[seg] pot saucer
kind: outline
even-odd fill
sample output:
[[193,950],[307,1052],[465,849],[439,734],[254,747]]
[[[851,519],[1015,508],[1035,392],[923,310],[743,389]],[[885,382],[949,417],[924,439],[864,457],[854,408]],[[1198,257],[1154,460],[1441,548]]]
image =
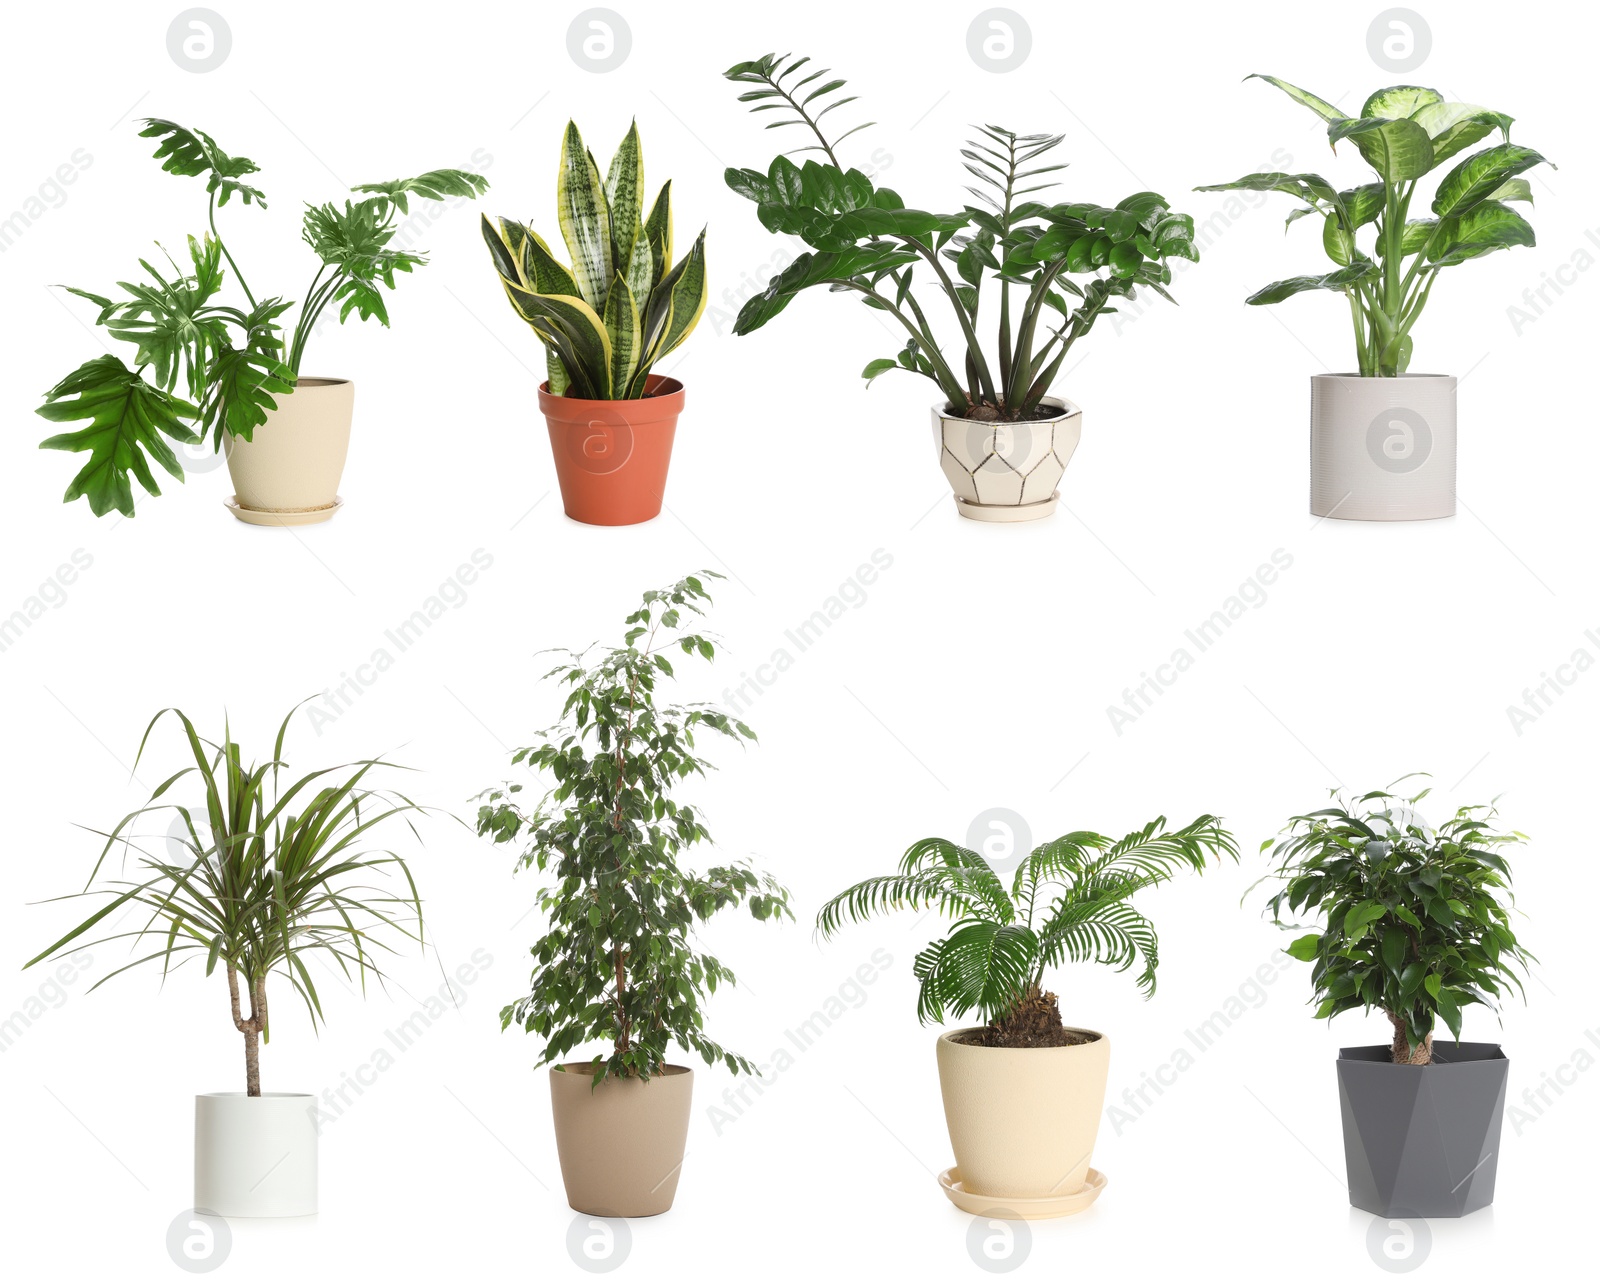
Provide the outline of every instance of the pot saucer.
[[245,523],[260,526],[299,526],[327,522],[343,505],[342,498],[337,497],[331,505],[310,509],[277,511],[248,508],[239,503],[235,495],[224,501],[225,505],[236,518]]
[[1091,1168],[1084,1186],[1072,1193],[1041,1198],[1020,1198],[994,1197],[975,1193],[963,1187],[957,1168],[952,1167],[940,1173],[938,1181],[949,1200],[961,1210],[970,1214],[994,1218],[1031,1220],[1063,1217],[1083,1211],[1094,1202],[1106,1185],[1107,1180],[1104,1174]]
[[1059,497],[1059,492],[1055,492],[1046,499],[1024,504],[980,504],[965,499],[958,495],[954,497],[960,516],[981,522],[998,523],[1014,523],[1046,518],[1054,513]]

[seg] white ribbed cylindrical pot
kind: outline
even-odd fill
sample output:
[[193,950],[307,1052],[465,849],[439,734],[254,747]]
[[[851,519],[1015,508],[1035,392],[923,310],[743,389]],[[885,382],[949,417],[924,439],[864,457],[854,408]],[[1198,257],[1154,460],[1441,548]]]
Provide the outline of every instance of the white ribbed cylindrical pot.
[[230,510],[243,521],[259,524],[306,524],[329,520],[339,505],[338,490],[347,455],[353,411],[353,382],[342,379],[301,377],[293,393],[275,396],[277,406],[255,430],[250,441],[234,438],[227,442],[227,463],[236,491]]
[[285,1217],[317,1213],[317,1131],[314,1119],[315,1096],[296,1093],[265,1093],[255,1098],[236,1091],[196,1095],[195,1104],[194,1208],[226,1217]]
[[994,1048],[960,1043],[952,1039],[975,1029],[942,1034],[937,1043],[938,1068],[947,1124],[962,1186],[971,1192],[990,1197],[1029,1199],[1061,1197],[1078,1192],[1086,1183],[1103,1104],[1109,1064],[1109,1041],[1103,1034],[1077,1029],[1095,1039],[1072,1047]]
[[1310,508],[1312,515],[1350,520],[1393,521],[1436,519],[1455,515],[1456,441],[1456,377],[1444,375],[1410,374],[1393,377],[1365,377],[1347,374],[1321,374],[1311,378],[1310,465]]
[[1070,402],[1047,396],[1040,403],[1058,412],[1053,417],[1022,422],[985,422],[951,415],[948,404],[933,407],[932,418],[940,465],[955,494],[958,510],[966,518],[994,522],[1017,522],[1047,517],[1055,510],[1057,486],[1080,440],[1082,411]]

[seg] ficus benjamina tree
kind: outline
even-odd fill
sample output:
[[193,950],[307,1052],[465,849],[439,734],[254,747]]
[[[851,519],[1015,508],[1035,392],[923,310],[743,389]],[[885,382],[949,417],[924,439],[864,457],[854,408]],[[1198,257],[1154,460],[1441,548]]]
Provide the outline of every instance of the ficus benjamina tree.
[[708,572],[645,593],[640,607],[626,617],[623,645],[558,651],[564,660],[545,675],[567,690],[560,721],[511,758],[550,782],[536,806],[521,808],[522,783],[509,782],[482,794],[476,827],[496,844],[521,843],[517,865],[551,875],[536,897],[549,927],[530,949],[536,964],[529,993],[501,1011],[502,1029],[515,1023],[542,1039],[541,1066],[589,1043],[607,1044],[587,1064],[595,1079],[658,1077],[673,1044],[736,1073],[755,1071],[753,1063],[706,1036],[701,1006],[719,986],[735,984],[734,972],[693,944],[694,928],[717,912],[742,905],[760,922],[792,917],[786,890],[743,860],[692,873],[680,861],[686,851],[711,839],[698,809],[677,797],[679,786],[714,767],[697,749],[697,735],[754,741],[750,728],[709,702],[671,703],[659,698],[661,683],[675,680],[674,659],[713,660],[714,640],[691,626],[711,599],[701,579],[722,577]]
[[[1351,311],[1360,375],[1391,377],[1407,373],[1413,350],[1412,331],[1444,270],[1503,248],[1535,245],[1534,228],[1507,202],[1532,202],[1531,185],[1519,175],[1546,160],[1535,150],[1509,142],[1511,116],[1471,104],[1447,102],[1437,90],[1408,84],[1373,92],[1355,117],[1311,93],[1272,76],[1251,76],[1272,84],[1325,120],[1331,148],[1348,140],[1375,171],[1378,180],[1340,191],[1317,173],[1257,172],[1232,182],[1197,188],[1201,191],[1280,191],[1302,202],[1287,221],[1313,216],[1320,222],[1323,248],[1335,269],[1273,282],[1247,298],[1250,305],[1274,304],[1305,291],[1320,290],[1344,294]],[[1462,158],[1437,181],[1428,216],[1411,218],[1421,179],[1498,130],[1502,140]]]
[[1126,970],[1138,964],[1137,984],[1146,996],[1154,994],[1159,956],[1155,927],[1129,900],[1186,869],[1202,873],[1214,858],[1238,858],[1237,844],[1216,816],[1206,815],[1173,830],[1162,816],[1119,839],[1087,831],[1072,832],[1037,847],[1023,859],[1008,883],[982,855],[940,838],[921,839],[907,850],[896,873],[869,878],[840,893],[820,909],[815,928],[828,939],[846,923],[893,911],[936,912],[953,921],[950,931],[918,954],[912,966],[919,983],[918,1017],[925,1024],[978,1011],[986,1022],[989,1045],[1037,1044],[1042,1022],[1062,1028],[1054,996],[1041,993],[1048,968],[1068,963],[1095,962]]
[[670,180],[646,212],[642,147],[636,124],[632,124],[601,179],[600,167],[570,120],[564,134],[557,186],[558,224],[573,263],[570,269],[560,263],[531,225],[505,218],[481,220],[482,233],[510,303],[546,348],[550,394],[600,400],[639,399],[648,394],[653,367],[685,341],[702,316],[707,296],[704,228],[686,255],[674,265]]
[[1435,830],[1414,809],[1431,791],[1426,788],[1407,798],[1379,789],[1347,802],[1335,790],[1333,806],[1293,817],[1279,840],[1263,842],[1277,864],[1271,876],[1282,884],[1267,904],[1274,921],[1286,929],[1299,929],[1291,918],[1320,917],[1321,930],[1299,936],[1285,951],[1311,965],[1317,1019],[1354,1009],[1383,1011],[1391,1024],[1394,1064],[1430,1064],[1435,1026],[1441,1021],[1459,1041],[1464,1008],[1477,1004],[1493,1010],[1506,995],[1520,995],[1530,955],[1520,946],[1511,926],[1511,868],[1503,853],[1528,841],[1520,831],[1498,831],[1494,805],[1465,805]]
[[[225,721],[221,742],[203,738],[183,711],[166,708],[149,722],[133,766],[136,771],[157,723],[170,716],[178,723],[191,763],[156,786],[147,802],[108,832],[84,890],[67,897],[105,900],[94,913],[25,965],[32,966],[76,949],[127,940],[136,957],[98,980],[93,989],[124,972],[159,962],[162,980],[189,962],[202,961],[207,978],[220,968],[227,978],[232,1024],[243,1037],[246,1094],[260,1096],[259,1046],[271,1038],[267,981],[277,975],[302,999],[315,1029],[325,1017],[310,963],[321,958],[364,989],[369,978],[383,983],[382,959],[396,950],[382,937],[390,930],[422,947],[424,926],[416,884],[402,855],[367,845],[381,827],[422,810],[402,794],[371,786],[376,773],[402,768],[376,758],[295,775],[282,755],[293,709],[278,729],[270,760],[248,764]],[[120,852],[123,876],[96,884],[114,849]],[[169,816],[167,831],[153,834],[137,830],[151,816]],[[98,927],[112,932],[79,943]]]
[[[822,118],[857,99],[839,93],[847,84],[804,57],[769,55],[728,68],[725,78],[750,87],[738,97],[755,113],[778,112],[766,129],[798,128],[809,141],[774,159],[767,170],[728,168],[727,186],[756,204],[759,219],[770,232],[796,236],[809,247],[740,310],[733,332],[748,335],[782,312],[797,294],[816,285],[857,296],[869,307],[884,313],[907,334],[899,354],[870,361],[862,372],[867,382],[897,368],[935,381],[954,414],[982,420],[1034,418],[1074,344],[1120,301],[1147,287],[1170,301],[1171,258],[1198,260],[1192,218],[1172,211],[1162,195],[1141,191],[1108,208],[1092,202],[1049,203],[1037,196],[1056,183],[1047,176],[1065,167],[1049,160],[1062,135],[1015,133],[996,125],[982,125],[961,153],[965,169],[978,183],[966,189],[978,202],[948,215],[907,208],[900,196],[839,159],[838,144],[872,124],[858,124],[829,140]],[[917,295],[918,272],[946,297],[961,335],[958,356],[945,352]],[[817,153],[797,165],[789,154]],[[992,303],[983,304],[988,283],[993,285]]]
[[[255,161],[226,153],[209,134],[167,120],[146,118],[139,136],[162,140],[154,154],[168,173],[206,179],[208,232],[189,238],[186,265],[162,250],[166,268],[141,258],[142,278],[118,283],[120,299],[68,286],[67,290],[99,306],[97,324],[134,349],[132,367],[111,352],[89,360],[50,389],[37,413],[55,423],[83,423],[80,429],[46,438],[41,447],[91,455],[65,492],[65,502],[85,496],[96,516],[114,510],[134,516],[131,476],[152,496],[160,493],[150,461],[181,482],[185,470],[167,441],[197,445],[209,437],[215,451],[234,438],[249,441],[281,397],[294,391],[308,342],[326,308],[336,302],[341,324],[352,314],[390,324],[383,291],[395,289],[397,273],[408,273],[428,261],[422,253],[392,244],[412,199],[474,198],[488,189],[481,174],[442,168],[409,178],[355,186],[361,200],[306,205],[301,236],[320,262],[287,335],[282,320],[296,302],[252,290],[217,226],[217,211],[236,196],[242,205],[266,208],[265,194],[244,179],[260,170]],[[245,305],[226,304],[220,297],[229,270]]]

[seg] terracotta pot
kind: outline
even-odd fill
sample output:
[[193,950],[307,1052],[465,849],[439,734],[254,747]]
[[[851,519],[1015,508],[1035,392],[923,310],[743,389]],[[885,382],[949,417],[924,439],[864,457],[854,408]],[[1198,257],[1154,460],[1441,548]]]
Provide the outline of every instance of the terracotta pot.
[[961,1186],[981,1197],[1031,1201],[1067,1198],[1083,1189],[1090,1179],[1090,1163],[1102,1110],[1109,1064],[1109,1041],[1103,1034],[1082,1030],[1095,1040],[1072,1046],[1032,1048],[994,1048],[960,1043],[954,1038],[978,1030],[966,1029],[941,1035],[937,1043],[937,1057],[945,1114]]
[[663,1076],[646,1080],[608,1077],[595,1085],[588,1064],[570,1064],[551,1069],[550,1078],[557,1149],[569,1206],[582,1213],[604,1217],[642,1217],[660,1214],[672,1207],[685,1150],[694,1078],[691,1069],[668,1065]]
[[277,397],[277,406],[247,441],[235,438],[227,444],[227,463],[236,493],[228,506],[237,518],[253,524],[292,525],[328,521],[340,505],[338,490],[347,455],[353,411],[353,382],[343,379],[301,377],[293,393]]
[[1387,378],[1325,373],[1311,378],[1310,469],[1310,510],[1313,515],[1347,520],[1396,521],[1436,519],[1455,515],[1456,447],[1456,380],[1454,376],[1418,374]]
[[265,1093],[254,1098],[238,1092],[221,1092],[195,1096],[194,1208],[225,1217],[287,1217],[317,1213],[317,1130],[313,1116],[315,1096],[295,1093]]
[[592,525],[630,525],[654,519],[661,510],[677,420],[684,404],[684,389],[676,379],[653,375],[647,379],[645,398],[599,401],[549,394],[547,382],[539,387],[539,405],[546,419],[565,511],[569,518]]
[[1057,411],[1053,417],[1013,423],[981,421],[952,416],[947,405],[933,407],[932,418],[940,465],[955,494],[958,511],[963,517],[990,522],[1020,522],[1052,515],[1057,501],[1057,486],[1080,440],[1082,411],[1070,402],[1046,396],[1040,404]]

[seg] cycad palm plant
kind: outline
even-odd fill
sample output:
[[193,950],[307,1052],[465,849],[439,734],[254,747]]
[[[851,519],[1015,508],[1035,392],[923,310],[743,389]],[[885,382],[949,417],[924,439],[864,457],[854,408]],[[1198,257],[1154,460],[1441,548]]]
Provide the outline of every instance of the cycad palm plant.
[[1037,847],[1020,863],[1008,886],[983,856],[941,838],[922,839],[907,850],[897,873],[864,880],[826,903],[817,916],[817,930],[826,939],[845,923],[900,909],[934,910],[955,922],[948,933],[917,954],[913,970],[920,983],[918,1014],[924,1024],[979,1011],[986,1024],[984,1045],[1059,1044],[1065,1037],[1054,995],[1042,991],[1047,968],[1068,963],[1097,962],[1125,970],[1140,965],[1137,983],[1147,997],[1155,991],[1159,949],[1153,924],[1129,902],[1136,893],[1169,880],[1185,867],[1201,873],[1213,858],[1238,858],[1237,844],[1215,816],[1203,815],[1181,829],[1169,830],[1163,816],[1117,840],[1089,831],[1073,832]]
[[[221,744],[202,739],[184,712],[166,708],[146,727],[135,769],[155,726],[170,711],[180,722],[193,763],[160,783],[144,806],[124,817],[109,834],[84,890],[66,898],[108,897],[106,904],[26,965],[56,958],[101,923],[126,908],[148,914],[131,928],[103,935],[87,946],[129,939],[135,952],[148,942],[153,949],[111,972],[92,986],[146,963],[160,962],[162,976],[202,956],[208,978],[221,965],[227,976],[233,1025],[244,1037],[247,1095],[260,1096],[259,1045],[270,1037],[266,980],[280,974],[303,1000],[314,1027],[325,1017],[307,960],[320,953],[348,979],[384,978],[377,955],[395,951],[372,932],[384,926],[422,945],[421,901],[406,861],[396,853],[364,849],[364,838],[385,821],[420,808],[400,794],[373,789],[365,782],[375,770],[399,768],[375,759],[321,769],[284,783],[282,749],[292,711],[278,731],[271,761],[247,766],[226,725]],[[143,817],[163,812],[175,814],[165,856],[138,848],[134,827]],[[94,885],[113,848],[139,852],[137,876]],[[190,775],[202,785],[204,808],[163,800]],[[399,871],[406,890],[397,895],[367,879]]]
[[604,176],[574,122],[568,122],[564,136],[557,188],[559,225],[573,264],[570,270],[559,262],[532,226],[504,218],[482,218],[482,232],[511,304],[546,347],[550,394],[601,400],[637,399],[646,395],[652,366],[682,343],[697,324],[707,300],[703,228],[688,255],[674,265],[670,180],[645,213],[642,149],[636,125],[631,125]]

